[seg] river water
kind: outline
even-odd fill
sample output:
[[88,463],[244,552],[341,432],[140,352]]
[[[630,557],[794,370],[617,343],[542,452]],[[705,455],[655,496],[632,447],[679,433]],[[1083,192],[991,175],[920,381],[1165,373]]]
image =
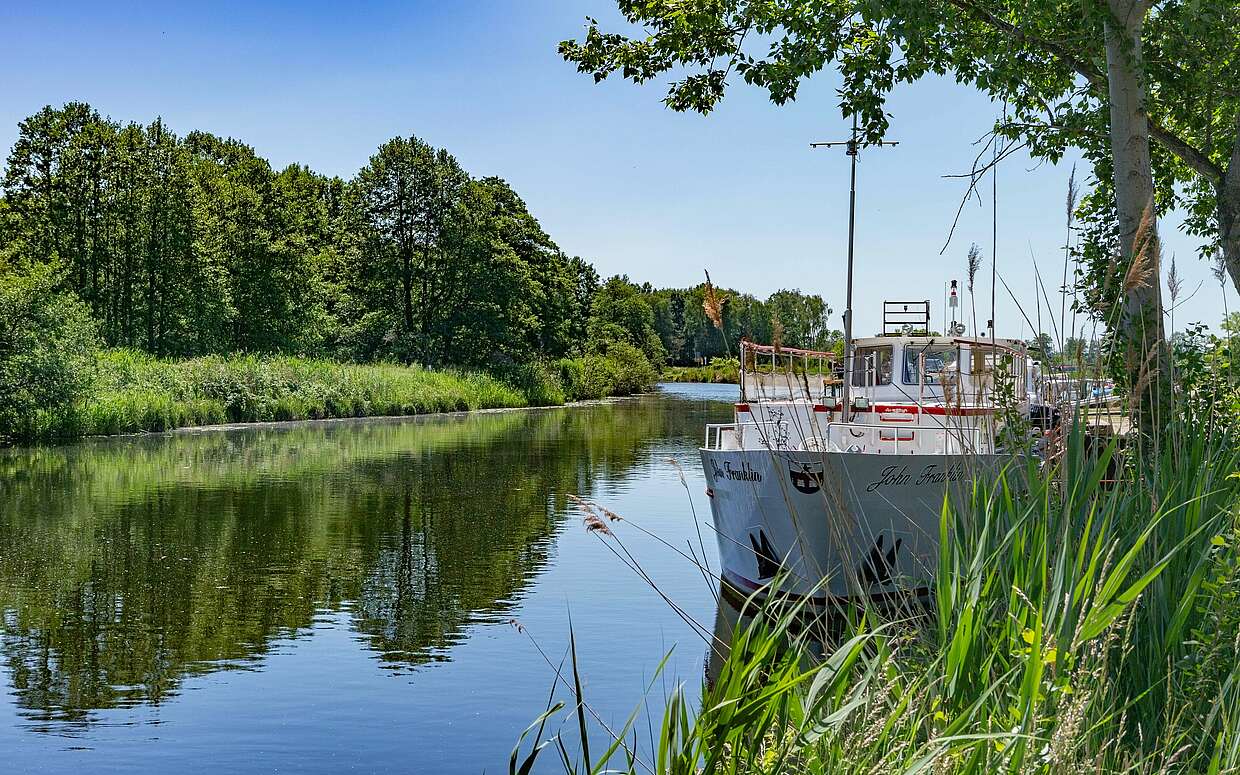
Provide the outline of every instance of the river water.
[[[664,698],[678,681],[696,697],[707,652],[705,640],[614,552],[618,544],[586,531],[570,493],[592,499],[625,517],[611,524],[617,538],[688,618],[711,630],[716,594],[693,564],[643,531],[716,561],[698,454],[704,423],[728,420],[735,386],[667,386],[657,395],[579,407],[407,419],[311,423],[180,433],[0,452],[0,748],[5,772],[504,772],[518,735],[545,708],[572,625],[589,706],[614,728],[646,701],[656,724]],[[552,727],[574,740],[575,719],[563,715]]]

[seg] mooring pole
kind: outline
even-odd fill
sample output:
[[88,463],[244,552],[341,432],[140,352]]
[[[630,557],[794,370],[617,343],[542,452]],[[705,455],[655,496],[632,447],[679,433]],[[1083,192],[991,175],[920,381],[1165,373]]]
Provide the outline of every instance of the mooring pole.
[[[825,147],[846,146],[846,152],[850,159],[850,183],[846,295],[846,306],[843,317],[844,323],[844,370],[842,388],[842,417],[847,421],[851,416],[851,381],[854,368],[853,359],[853,338],[852,333],[855,224],[856,185],[856,172],[860,146],[860,136],[857,117],[853,112],[851,136],[848,140],[811,143],[811,148]],[[872,144],[878,146],[890,146],[899,145],[898,141],[876,140]]]

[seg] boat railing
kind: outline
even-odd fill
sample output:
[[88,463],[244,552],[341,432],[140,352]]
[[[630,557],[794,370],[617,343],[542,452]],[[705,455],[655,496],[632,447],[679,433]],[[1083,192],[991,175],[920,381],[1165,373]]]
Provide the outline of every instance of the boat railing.
[[724,449],[723,442],[723,437],[726,432],[736,436],[736,423],[719,423],[717,424],[707,424],[706,428],[704,444],[704,449],[715,450]]
[[984,437],[981,427],[928,426],[924,425],[888,426],[837,422],[826,424],[823,435],[806,438],[801,444],[802,450],[880,454],[963,454],[982,450]]
[[781,420],[737,422],[731,423],[710,424],[706,425],[705,448],[713,450],[746,448],[746,442],[751,432],[759,438],[762,448],[786,450],[794,448],[789,445],[789,434],[791,427],[789,420]]
[[[703,448],[710,450],[766,449],[784,451],[848,452],[875,454],[967,454],[985,451],[987,437],[982,427],[965,425],[875,425],[858,423],[832,422],[821,427],[820,432],[792,438],[791,425],[788,420],[707,424]],[[754,443],[751,434],[757,435],[758,444]]]

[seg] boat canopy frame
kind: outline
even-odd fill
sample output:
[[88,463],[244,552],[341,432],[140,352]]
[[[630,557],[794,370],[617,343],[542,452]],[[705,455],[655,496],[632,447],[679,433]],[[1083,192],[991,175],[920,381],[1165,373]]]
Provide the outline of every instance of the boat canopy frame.
[[[827,387],[834,382],[834,368],[839,356],[833,352],[760,344],[743,337],[740,343],[740,373],[741,401],[769,397],[762,394],[769,390],[787,390],[789,396],[811,400],[822,399]],[[816,394],[809,382],[810,373],[831,378],[824,379],[821,388]],[[768,379],[760,367],[764,361],[769,363],[770,371]],[[751,381],[753,389],[760,395],[750,396]],[[816,372],[811,372],[811,364],[816,361]],[[801,368],[797,368],[798,360]]]

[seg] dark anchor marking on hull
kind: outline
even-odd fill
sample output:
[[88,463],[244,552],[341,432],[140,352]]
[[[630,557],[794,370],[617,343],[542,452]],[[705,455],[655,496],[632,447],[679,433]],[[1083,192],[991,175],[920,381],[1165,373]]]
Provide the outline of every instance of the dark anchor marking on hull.
[[752,532],[749,537],[757,562],[757,579],[761,580],[775,577],[779,573],[781,566],[776,553],[764,531],[760,529],[756,540]]
[[804,494],[815,494],[820,490],[823,482],[824,472],[820,466],[816,471],[805,464],[801,464],[799,469],[790,467],[789,474],[791,482],[795,489]]
[[861,565],[858,571],[858,576],[864,586],[885,585],[891,583],[892,575],[896,562],[896,556],[902,544],[902,538],[896,538],[893,545],[884,552],[884,536],[880,534],[875,545]]

